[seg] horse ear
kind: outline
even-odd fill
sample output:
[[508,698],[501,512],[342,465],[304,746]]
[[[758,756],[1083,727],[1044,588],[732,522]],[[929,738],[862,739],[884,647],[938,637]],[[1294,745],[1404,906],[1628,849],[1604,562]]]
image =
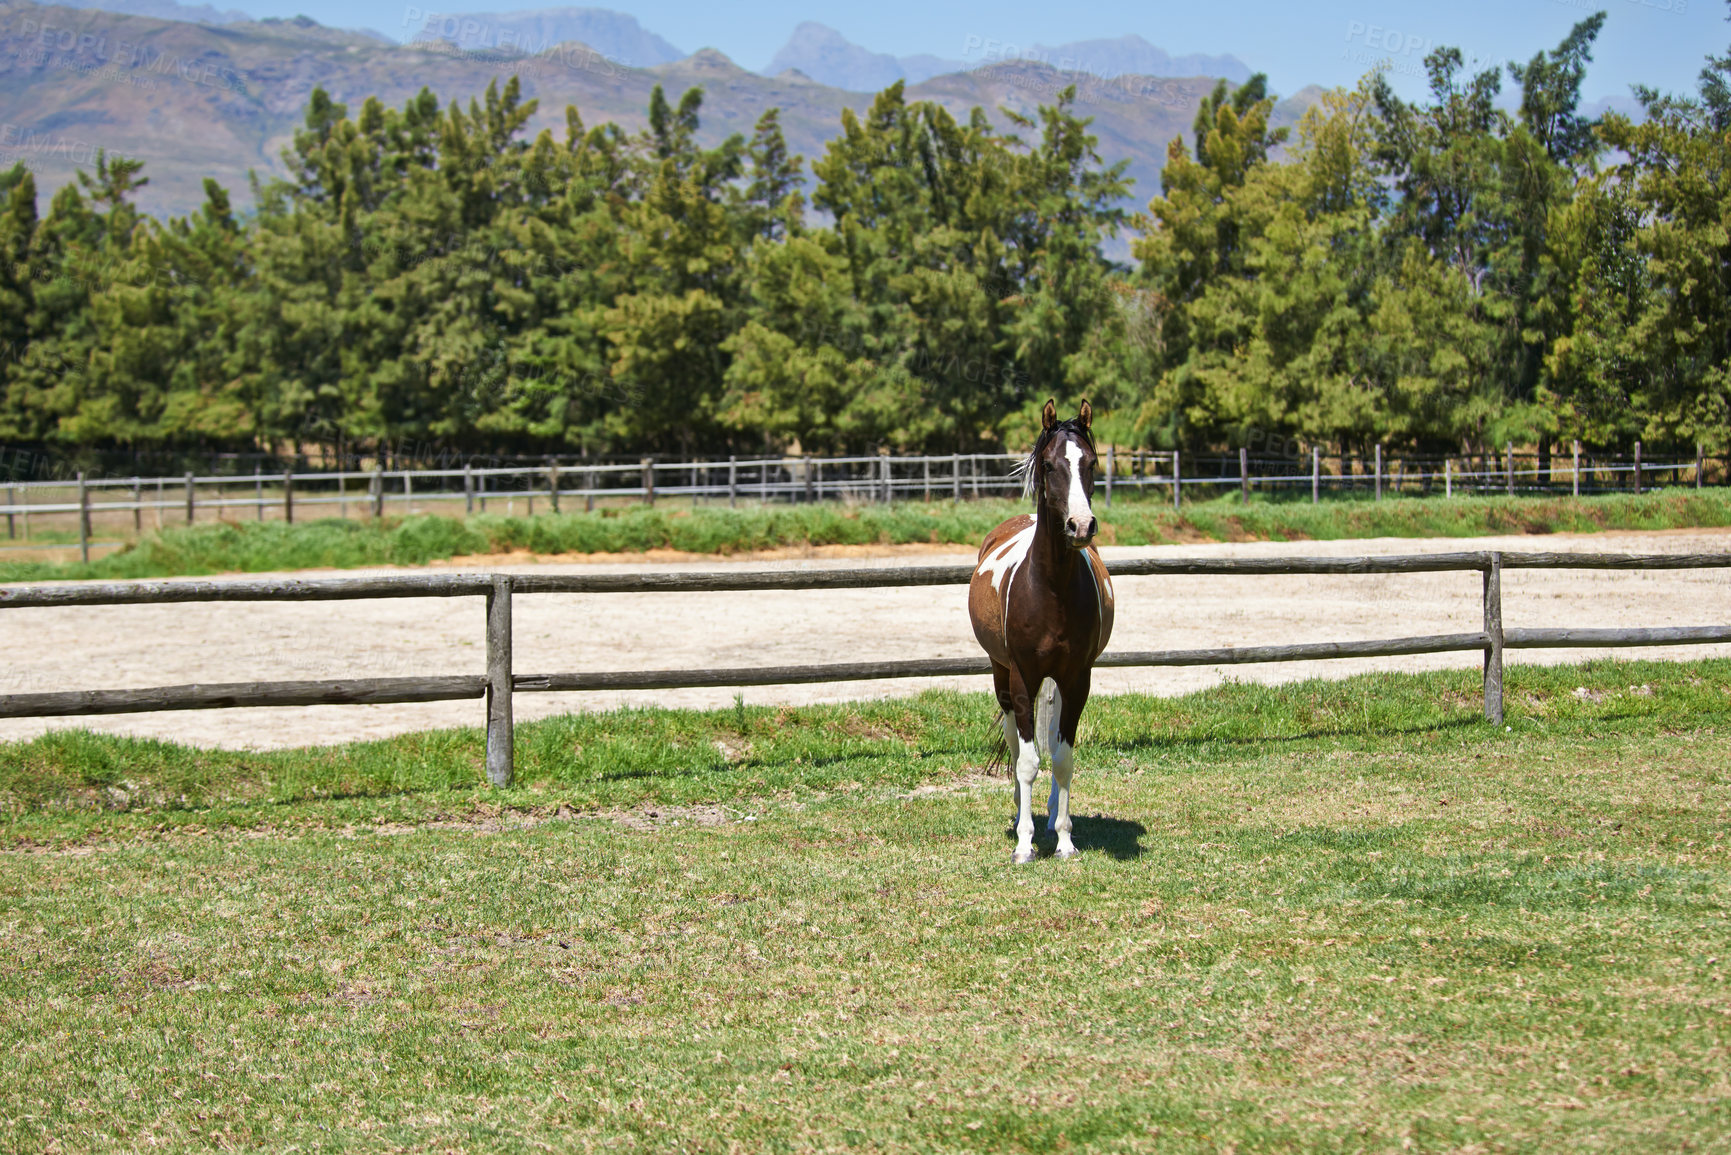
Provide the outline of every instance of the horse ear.
[[1091,407],[1088,401],[1085,399],[1081,401],[1078,415],[1078,419],[1083,428],[1091,430],[1092,414]]
[[1049,398],[1042,409],[1042,429],[1050,429],[1057,424],[1057,416],[1055,404],[1055,399]]

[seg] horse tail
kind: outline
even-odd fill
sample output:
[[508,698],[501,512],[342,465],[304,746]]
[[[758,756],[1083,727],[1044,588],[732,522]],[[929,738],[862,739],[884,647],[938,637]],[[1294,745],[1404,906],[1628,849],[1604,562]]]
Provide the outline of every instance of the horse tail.
[[1008,742],[1004,732],[1003,721],[1005,717],[1004,711],[1000,708],[993,718],[991,725],[995,737],[991,747],[985,771],[988,776],[1002,768],[1009,771],[1008,754]]

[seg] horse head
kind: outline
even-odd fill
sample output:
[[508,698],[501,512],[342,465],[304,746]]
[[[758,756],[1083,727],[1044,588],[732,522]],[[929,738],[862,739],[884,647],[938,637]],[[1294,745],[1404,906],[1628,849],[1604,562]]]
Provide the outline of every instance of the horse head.
[[1073,549],[1084,549],[1092,543],[1099,526],[1091,508],[1096,456],[1091,431],[1091,406],[1084,399],[1075,418],[1059,422],[1054,400],[1048,399],[1042,411],[1042,430],[1024,466],[1025,494],[1033,498],[1037,508],[1062,526],[1066,544]]

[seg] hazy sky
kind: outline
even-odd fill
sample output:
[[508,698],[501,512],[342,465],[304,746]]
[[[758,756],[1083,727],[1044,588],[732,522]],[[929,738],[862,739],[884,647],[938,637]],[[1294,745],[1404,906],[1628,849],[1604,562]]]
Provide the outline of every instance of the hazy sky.
[[[1486,61],[1523,60],[1556,44],[1574,23],[1602,6],[1610,15],[1583,93],[1590,99],[1625,95],[1634,81],[1672,90],[1691,89],[1707,52],[1723,53],[1731,37],[1724,0],[1461,0],[1449,4],[1396,0],[1309,0],[1299,4],[1252,0],[1199,3],[1144,2],[1036,3],[1025,0],[942,4],[924,0],[760,0],[742,5],[689,0],[629,0],[619,4],[592,3],[626,12],[685,52],[714,46],[747,68],[762,68],[801,20],[819,20],[873,51],[979,60],[989,43],[1029,46],[1135,33],[1173,53],[1231,53],[1268,74],[1276,91],[1287,94],[1306,84],[1350,85],[1379,58],[1393,58],[1396,85],[1410,96],[1424,91],[1421,58],[1432,45],[1453,44]],[[410,7],[428,11],[504,11],[532,7],[523,0],[446,0],[445,4],[412,6],[395,0],[211,0],[219,8],[235,7],[256,16],[305,14],[330,25],[371,27],[392,37],[402,36]]]

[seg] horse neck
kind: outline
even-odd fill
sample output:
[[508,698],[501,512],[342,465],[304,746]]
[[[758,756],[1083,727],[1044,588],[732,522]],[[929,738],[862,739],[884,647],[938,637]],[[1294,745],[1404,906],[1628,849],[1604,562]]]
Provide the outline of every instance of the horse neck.
[[1043,495],[1036,505],[1034,538],[1030,551],[1030,562],[1053,586],[1058,586],[1071,575],[1081,552],[1068,546],[1063,526],[1066,514],[1049,505]]

